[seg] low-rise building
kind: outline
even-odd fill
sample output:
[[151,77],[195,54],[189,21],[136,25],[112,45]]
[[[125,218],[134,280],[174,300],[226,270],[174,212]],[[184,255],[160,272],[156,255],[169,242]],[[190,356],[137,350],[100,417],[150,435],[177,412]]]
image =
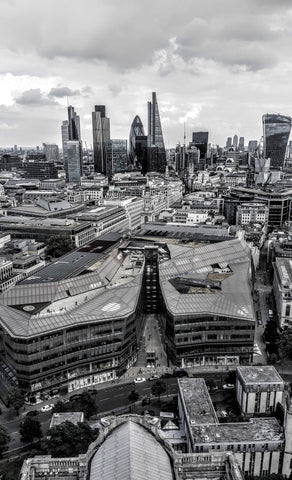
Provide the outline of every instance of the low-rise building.
[[203,379],[196,378],[188,379],[184,378],[178,380],[179,387],[178,394],[178,405],[181,419],[186,433],[188,452],[203,452],[208,455],[217,452],[232,452],[237,460],[244,475],[257,476],[265,476],[275,473],[289,474],[288,461],[291,457],[289,430],[291,427],[289,418],[284,429],[274,417],[264,417],[254,418],[247,422],[228,423],[220,423],[209,395],[207,388]]
[[265,414],[275,412],[278,403],[283,404],[284,381],[273,366],[269,365],[267,366],[237,366],[236,393],[237,401],[243,414],[248,415],[252,415],[261,413]]
[[277,311],[277,315],[279,320],[279,326],[284,329],[291,327],[292,323],[292,259],[284,257],[277,257],[273,263],[274,272],[273,283],[273,289]]

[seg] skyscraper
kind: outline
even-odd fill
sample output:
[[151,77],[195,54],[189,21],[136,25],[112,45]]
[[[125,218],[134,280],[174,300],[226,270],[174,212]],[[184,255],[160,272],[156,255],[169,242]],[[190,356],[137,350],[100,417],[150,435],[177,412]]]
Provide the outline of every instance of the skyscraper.
[[226,143],[226,147],[227,149],[231,147],[232,143],[232,137],[228,137]]
[[71,141],[70,139],[66,144],[66,165],[65,163],[66,181],[69,183],[80,183],[80,179],[82,174],[82,164],[80,160],[81,153],[80,150],[80,141],[76,140]]
[[[68,108],[68,121],[63,121],[61,129],[62,135],[62,145],[63,151],[64,165],[66,176],[66,182],[72,182],[79,183],[82,175],[82,146],[81,139],[80,122],[80,118],[74,110],[74,107],[70,106]],[[76,173],[73,172],[74,168],[76,168]],[[78,161],[77,158],[77,151],[78,153]]]
[[200,158],[204,158],[206,156],[208,145],[208,132],[193,132],[192,135],[192,144],[194,144],[194,146],[200,150]]
[[132,123],[130,131],[129,140],[129,154],[130,164],[134,164],[135,159],[137,156],[136,147],[136,143],[137,137],[145,136],[143,124],[139,116],[137,115],[136,115]]
[[68,120],[64,120],[66,121],[63,121],[61,127],[62,145],[62,149],[64,161],[65,163],[66,147],[66,142],[69,141],[69,124]]
[[80,122],[80,118],[74,110],[74,107],[70,106],[68,106],[68,122],[69,140],[72,140],[81,141]]
[[279,168],[283,167],[288,142],[291,129],[291,117],[278,114],[266,114],[262,116],[263,126],[263,133],[264,149],[263,154],[265,158],[271,158],[271,168]]
[[125,172],[127,168],[128,164],[127,159],[128,161],[127,148],[127,140],[123,139],[113,139],[106,142],[106,149],[107,167],[106,165],[107,176],[111,177],[115,173]]
[[110,142],[110,119],[106,117],[106,107],[103,105],[96,105],[94,112],[92,112],[93,143],[94,165],[94,170],[107,176],[106,146],[106,142]]
[[152,102],[148,102],[148,171],[164,171],[166,164],[166,155],[164,142],[160,118],[156,94],[156,92],[152,92]]
[[244,137],[240,137],[239,140],[239,142],[238,147],[240,151],[244,151]]
[[238,136],[236,133],[233,138],[233,145],[236,149],[238,146]]

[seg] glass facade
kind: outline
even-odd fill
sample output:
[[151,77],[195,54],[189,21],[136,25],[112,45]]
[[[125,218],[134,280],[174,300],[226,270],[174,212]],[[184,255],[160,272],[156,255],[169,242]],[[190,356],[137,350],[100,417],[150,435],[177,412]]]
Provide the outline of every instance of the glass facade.
[[95,106],[95,110],[92,114],[93,141],[94,167],[95,171],[102,174],[107,175],[106,144],[106,142],[110,142],[110,119],[106,115],[106,111],[105,106],[99,105]]
[[134,119],[132,123],[129,138],[129,154],[130,164],[134,164],[135,159],[137,156],[136,145],[136,141],[137,137],[143,137],[145,136],[143,124],[139,116],[137,115]]
[[208,132],[193,132],[192,135],[192,144],[200,150],[200,158],[205,158],[207,152],[208,142]]
[[107,176],[111,177],[113,174],[123,172],[127,169],[128,164],[127,145],[127,140],[121,139],[113,139],[105,143],[107,144],[105,145],[106,149],[106,157],[107,161],[106,170]]
[[166,155],[162,129],[159,112],[156,94],[154,91],[152,94],[152,102],[148,102],[148,171],[164,171],[166,164]]
[[284,163],[286,151],[291,129],[291,117],[282,115],[275,114],[266,114],[262,116],[263,124],[264,152],[264,158],[271,158],[271,167],[278,168],[282,168]]

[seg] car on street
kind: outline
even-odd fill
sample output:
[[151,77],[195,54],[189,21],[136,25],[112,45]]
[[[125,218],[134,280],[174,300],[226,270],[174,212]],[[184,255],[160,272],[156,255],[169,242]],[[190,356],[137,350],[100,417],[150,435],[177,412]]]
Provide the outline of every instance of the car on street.
[[134,379],[134,383],[136,384],[137,383],[142,383],[146,381],[147,380],[143,377],[138,377]]
[[150,376],[148,380],[151,381],[153,381],[158,379],[161,377],[157,374],[153,374],[155,375]]
[[46,404],[48,405],[43,405],[45,406],[41,407],[41,412],[46,412],[52,410],[54,406],[54,404]]
[[223,389],[227,390],[228,389],[234,389],[235,388],[234,384],[231,384],[227,383],[229,384],[224,384],[223,387]]

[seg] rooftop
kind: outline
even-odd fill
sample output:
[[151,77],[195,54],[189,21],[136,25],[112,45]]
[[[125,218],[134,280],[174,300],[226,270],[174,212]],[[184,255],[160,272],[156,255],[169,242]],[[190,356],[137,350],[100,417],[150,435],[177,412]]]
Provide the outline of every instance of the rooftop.
[[254,418],[247,422],[227,423],[214,425],[208,424],[196,426],[192,426],[192,431],[194,442],[198,444],[216,443],[239,444],[261,442],[259,443],[278,442],[283,442],[284,438],[283,429],[275,418]]
[[57,426],[67,421],[68,421],[76,425],[78,424],[76,423],[83,422],[84,420],[84,413],[82,412],[62,412],[60,413],[54,413],[51,420],[50,424],[50,428]]
[[203,378],[182,378],[178,380],[179,388],[183,397],[188,417],[191,425],[194,425],[210,423],[217,424],[218,420],[209,394],[205,382]]
[[[204,314],[228,316],[245,320],[254,321],[254,311],[253,302],[250,291],[249,278],[250,263],[248,247],[238,239],[234,239],[223,242],[195,247],[167,244],[172,259],[161,264],[159,275],[161,288],[164,299],[169,311],[174,315],[192,314],[197,315]],[[188,296],[179,291],[174,280],[181,278],[185,281],[202,286],[188,291]],[[213,288],[217,281],[219,288]],[[214,286],[208,289],[210,285]]]
[[157,441],[154,436],[141,426],[131,421],[128,421],[115,429],[106,439],[94,455],[91,463],[90,480],[94,480],[98,478],[100,480],[151,480],[156,479],[165,480],[169,480],[173,479],[172,467],[167,453]]
[[270,365],[263,366],[238,366],[237,369],[238,374],[246,385],[250,384],[250,385],[263,383],[265,384],[270,383],[272,384],[279,383],[283,385],[283,381],[274,366]]

